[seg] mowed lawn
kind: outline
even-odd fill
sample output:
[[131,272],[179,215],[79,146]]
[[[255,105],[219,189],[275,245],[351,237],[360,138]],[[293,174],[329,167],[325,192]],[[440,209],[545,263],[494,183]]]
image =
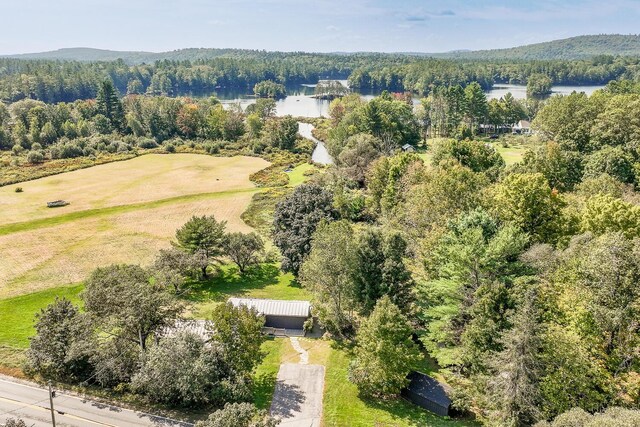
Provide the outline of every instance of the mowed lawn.
[[[193,215],[215,215],[217,219],[228,221],[228,230],[248,232],[250,228],[240,218],[257,190],[249,180],[249,175],[268,165],[265,160],[249,157],[220,158],[202,155],[179,154],[175,155],[146,155],[131,160],[104,165],[22,183],[23,193],[15,193],[13,186],[0,188],[0,272],[0,299],[34,292],[63,284],[81,282],[95,267],[118,263],[149,264],[159,249],[168,247],[177,229]],[[42,206],[50,199],[63,199],[72,203],[68,206],[51,209]]]
[[189,317],[198,318],[206,318],[217,305],[225,301],[231,296],[249,298],[261,298],[287,300],[310,300],[310,293],[296,281],[291,273],[282,273],[277,264],[263,264],[248,271],[243,274],[238,273],[238,268],[229,264],[217,269],[216,273],[210,279],[193,285],[185,298],[193,304],[192,311]]

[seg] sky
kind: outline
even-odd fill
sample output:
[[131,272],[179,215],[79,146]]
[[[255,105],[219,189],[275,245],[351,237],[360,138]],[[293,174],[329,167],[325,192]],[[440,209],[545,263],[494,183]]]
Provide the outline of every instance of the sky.
[[309,0],[0,0],[0,54],[37,52],[73,47],[89,47],[117,50],[140,50],[158,52],[191,47],[220,48],[239,48],[292,51],[335,52],[373,51],[386,52],[442,52],[460,49],[488,49],[510,47],[586,34],[618,33],[629,34],[640,32],[640,0]]

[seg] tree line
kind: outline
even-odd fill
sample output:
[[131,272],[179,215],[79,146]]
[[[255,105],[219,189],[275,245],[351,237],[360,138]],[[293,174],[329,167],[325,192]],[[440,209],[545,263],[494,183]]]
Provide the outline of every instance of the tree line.
[[129,65],[122,60],[98,62],[27,60],[0,58],[0,101],[12,102],[24,99],[37,99],[48,103],[65,102],[95,98],[102,82],[109,79],[120,95],[139,94],[174,96],[209,96],[217,90],[233,88],[249,92],[258,82],[270,80],[283,85],[316,82],[321,79],[349,78],[351,87],[360,90],[410,91],[425,96],[436,86],[463,85],[475,81],[487,90],[496,82],[525,84],[531,75],[544,74],[555,84],[569,84],[573,85],[602,84],[620,78],[634,78],[637,74],[638,59],[626,57],[599,57],[587,60],[511,61],[451,60],[407,55],[379,54],[353,54],[349,55],[265,52],[247,52],[247,53],[223,55],[212,59],[161,60],[148,64]]

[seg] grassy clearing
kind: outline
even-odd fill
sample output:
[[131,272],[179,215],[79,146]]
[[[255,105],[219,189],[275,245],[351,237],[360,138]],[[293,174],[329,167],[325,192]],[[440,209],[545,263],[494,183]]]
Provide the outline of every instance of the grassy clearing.
[[[147,155],[127,161],[104,165],[23,183],[24,193],[16,193],[11,185],[0,190],[0,232],[0,270],[4,273],[0,278],[0,298],[10,297],[83,280],[94,268],[114,263],[150,263],[159,249],[167,247],[177,228],[194,215],[215,215],[218,219],[228,221],[228,230],[245,232],[251,229],[240,218],[257,190],[249,180],[249,174],[269,164],[262,159],[250,157],[220,158],[191,154],[174,155]],[[44,207],[46,201],[59,198],[67,200],[72,204],[63,208],[51,209]]]
[[324,342],[327,348],[323,351],[326,361],[325,389],[323,407],[323,423],[324,427],[335,426],[374,426],[374,425],[403,427],[416,426],[474,426],[476,423],[439,417],[402,399],[384,401],[364,399],[359,394],[356,386],[348,381],[348,369],[351,358],[349,350]]
[[302,163],[287,173],[289,177],[289,186],[294,187],[299,185],[305,182],[308,178],[310,173],[319,169],[312,164],[308,163]]
[[254,391],[254,402],[259,409],[269,409],[275,388],[277,375],[281,363],[285,363],[297,355],[288,338],[276,338],[270,337],[262,344],[261,349],[266,355],[263,361],[257,368],[253,376],[255,384]]
[[[507,166],[517,163],[521,161],[525,152],[532,144],[537,142],[537,140],[527,136],[520,136],[504,135],[498,140],[482,139],[478,141],[489,143],[494,146],[497,151],[503,158]],[[418,153],[419,157],[422,158],[426,165],[431,166],[433,154],[428,150],[425,151],[421,150]]]
[[35,333],[34,320],[35,314],[59,297],[65,297],[74,303],[79,303],[79,294],[83,288],[82,286],[71,286],[51,289],[22,296],[0,300],[0,344],[0,372],[13,375],[21,375],[20,369],[24,360],[24,353],[29,344],[29,337]]
[[[127,205],[139,205],[160,200],[194,195],[237,191],[254,188],[249,179],[249,175],[267,166],[267,162],[259,158],[241,156],[229,158],[223,158],[192,154],[176,154],[170,155],[150,154],[125,161],[111,163],[0,188],[0,224],[8,224],[58,216],[76,212]],[[72,203],[62,208],[51,209],[46,207],[46,201],[62,199]],[[22,187],[23,193],[14,192],[17,186]]]
[[506,147],[503,146],[499,143],[495,143],[494,146],[498,152],[504,159],[507,166],[517,163],[521,161],[525,152],[527,148],[521,145],[510,145]]
[[191,316],[195,318],[206,318],[217,304],[225,301],[232,296],[252,298],[265,298],[287,300],[306,300],[310,298],[309,292],[299,284],[290,273],[282,273],[276,264],[264,264],[240,275],[235,266],[227,265],[219,268],[215,276],[206,281],[196,284],[186,296],[187,300],[194,304]]

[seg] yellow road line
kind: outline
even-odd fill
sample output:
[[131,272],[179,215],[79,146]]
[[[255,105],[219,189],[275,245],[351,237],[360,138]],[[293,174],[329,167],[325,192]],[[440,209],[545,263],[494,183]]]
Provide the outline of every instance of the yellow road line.
[[[74,415],[69,413],[55,411],[58,415],[84,422],[86,422],[97,425],[112,427],[119,427],[116,425],[110,424],[96,421],[86,418]],[[34,409],[49,413],[51,409],[40,406],[31,404],[26,404],[23,402],[11,399],[0,397],[0,401],[3,401],[8,403],[21,405],[20,409],[28,407]]]

